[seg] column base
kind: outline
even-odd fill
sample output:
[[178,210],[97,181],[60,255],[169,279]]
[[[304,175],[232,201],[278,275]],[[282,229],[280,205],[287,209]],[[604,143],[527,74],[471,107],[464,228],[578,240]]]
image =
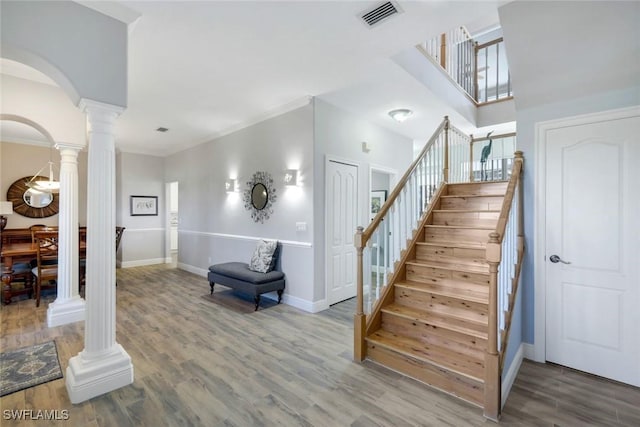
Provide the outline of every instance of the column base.
[[48,327],[53,327],[75,322],[85,320],[85,300],[78,295],[77,295],[69,299],[62,301],[56,299],[53,303],[49,304],[47,311],[47,321]]
[[99,358],[87,360],[83,358],[84,351],[70,359],[66,372],[66,386],[71,403],[76,404],[117,389],[133,383],[134,378],[133,367],[130,357],[121,345],[116,343],[113,351]]

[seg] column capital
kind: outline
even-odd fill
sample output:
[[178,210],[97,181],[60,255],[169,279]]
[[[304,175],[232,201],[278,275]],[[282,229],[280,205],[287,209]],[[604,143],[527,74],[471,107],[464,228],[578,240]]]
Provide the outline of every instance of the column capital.
[[105,103],[85,98],[81,98],[78,104],[79,109],[83,112],[88,113],[110,113],[115,114],[116,117],[120,115],[125,109],[125,107]]
[[83,150],[86,146],[85,144],[72,143],[66,142],[58,142],[55,144],[55,148],[60,151],[65,150],[74,150],[79,152],[79,151]]
[[124,111],[124,107],[117,106],[83,98],[80,100],[79,107],[87,116],[88,131],[112,135],[116,118]]

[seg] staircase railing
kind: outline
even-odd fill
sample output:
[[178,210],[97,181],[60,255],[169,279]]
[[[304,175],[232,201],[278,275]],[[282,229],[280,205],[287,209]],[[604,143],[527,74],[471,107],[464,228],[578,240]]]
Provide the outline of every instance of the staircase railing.
[[480,45],[475,44],[475,55],[476,83],[474,86],[476,92],[472,92],[477,103],[488,103],[512,97],[512,89],[503,37],[496,39]]
[[[415,240],[417,233],[426,222],[434,205],[431,201],[439,198],[448,183],[471,182],[474,176],[473,159],[473,140],[450,125],[449,118],[445,117],[418,156],[411,165],[367,228],[357,227],[355,242],[357,253],[357,303],[354,319],[354,359],[361,362],[366,356],[365,333],[381,325],[380,308],[393,294],[389,285],[404,279],[404,269],[400,268],[410,257],[415,255]],[[496,228],[490,235],[486,247],[486,260],[489,265],[489,312],[488,338],[485,359],[484,409],[486,418],[497,419],[500,412],[501,377],[524,251],[524,237],[522,177],[523,163],[522,151],[515,151],[507,187]],[[513,138],[512,133],[494,138]],[[501,172],[499,179],[505,179]]]
[[469,33],[465,27],[461,26],[428,40],[421,45],[422,49],[428,54],[470,95],[474,94],[475,88],[474,89],[475,80],[472,67],[470,65],[475,58],[475,45]]
[[450,79],[456,83],[477,105],[481,105],[512,98],[513,94],[504,45],[504,41],[502,37],[480,44],[475,41],[464,27],[459,27],[424,42],[416,46],[428,57],[445,70]]
[[516,151],[511,174],[495,231],[490,234],[486,249],[486,258],[490,271],[489,308],[488,341],[485,359],[485,399],[484,412],[486,417],[497,420],[501,409],[501,376],[507,344],[524,251],[524,227],[522,183],[523,157],[521,151]]
[[[354,338],[354,360],[363,361],[366,354],[365,341],[365,330],[367,323],[367,315],[375,311],[375,306],[381,302],[389,289],[388,285],[398,272],[396,266],[402,262],[408,243],[413,237],[417,224],[423,219],[430,201],[440,190],[443,182],[447,182],[449,178],[450,150],[450,124],[446,116],[420,153],[400,180],[380,210],[366,229],[359,225],[355,237],[355,244],[357,252],[357,304],[354,322],[355,329]],[[461,132],[456,131],[455,140],[460,139]],[[376,268],[372,268],[373,262]]]

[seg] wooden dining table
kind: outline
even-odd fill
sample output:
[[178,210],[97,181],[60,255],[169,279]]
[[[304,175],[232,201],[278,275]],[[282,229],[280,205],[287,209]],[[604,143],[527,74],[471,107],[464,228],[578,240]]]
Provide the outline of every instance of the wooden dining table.
[[[12,274],[12,267],[15,262],[29,262],[37,257],[37,244],[29,242],[17,242],[15,243],[7,243],[3,244],[0,253],[3,265],[2,278],[2,295],[4,304],[10,304],[12,296],[14,295],[11,285],[13,279]],[[86,241],[80,241],[80,256],[82,257],[86,252]]]

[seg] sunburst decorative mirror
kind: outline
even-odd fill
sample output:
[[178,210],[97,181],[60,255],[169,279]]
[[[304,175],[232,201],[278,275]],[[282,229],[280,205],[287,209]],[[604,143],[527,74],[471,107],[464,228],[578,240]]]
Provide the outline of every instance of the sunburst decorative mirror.
[[[7,200],[11,202],[15,213],[31,218],[43,218],[53,216],[59,212],[59,200],[55,193],[47,191],[40,191],[26,185],[35,177],[28,176],[19,179],[10,186],[7,192]],[[33,180],[48,180],[48,177],[38,176]]]
[[250,210],[252,219],[256,222],[264,223],[265,220],[269,219],[273,211],[272,205],[277,200],[276,190],[273,184],[272,176],[267,172],[256,172],[246,184],[246,188],[243,194],[245,209]]

